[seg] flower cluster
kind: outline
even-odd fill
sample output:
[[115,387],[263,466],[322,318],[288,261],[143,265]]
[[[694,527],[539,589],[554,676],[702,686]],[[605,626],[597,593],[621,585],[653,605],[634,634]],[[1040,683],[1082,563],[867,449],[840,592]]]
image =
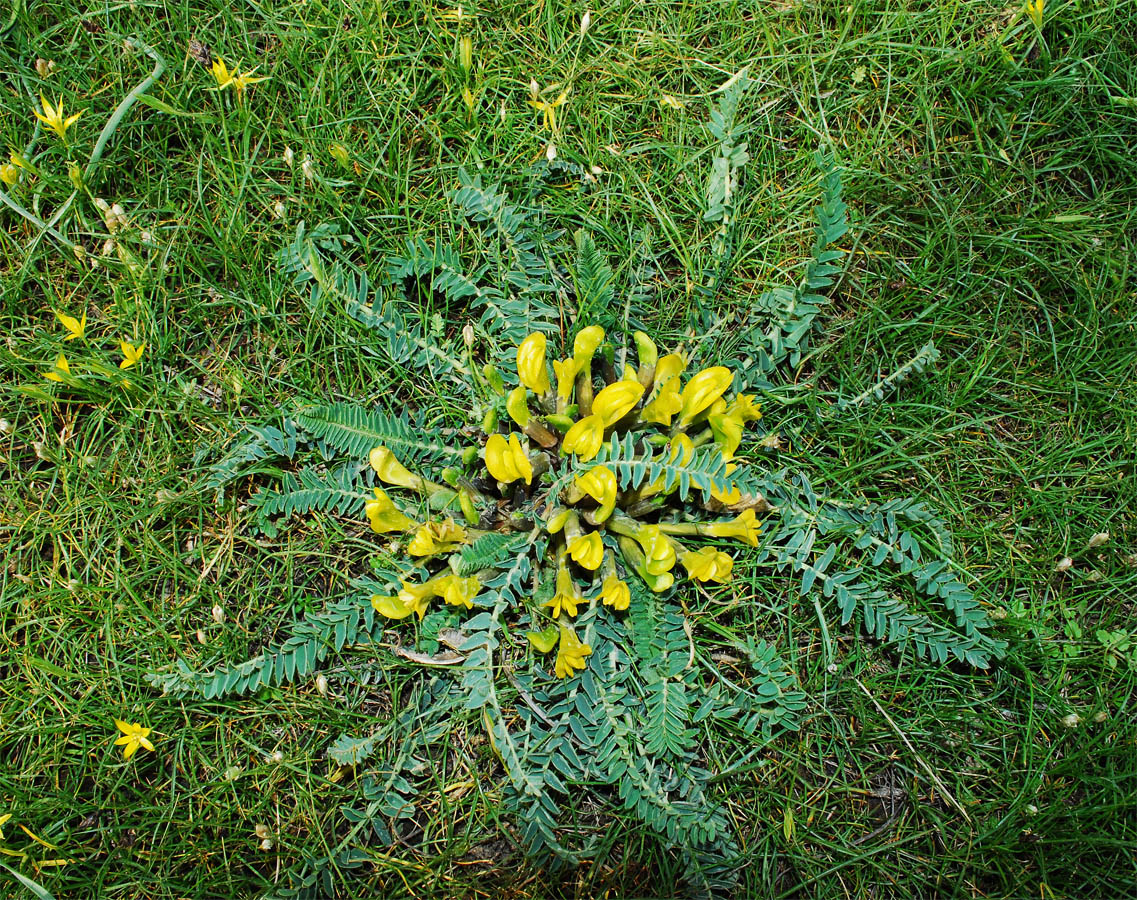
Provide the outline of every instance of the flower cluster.
[[[659,357],[655,344],[641,332],[635,334],[638,367],[628,364],[617,374],[601,328],[590,325],[577,334],[570,357],[549,361],[546,336],[536,332],[519,343],[516,358],[517,386],[509,391],[500,372],[488,365],[482,373],[491,401],[483,423],[485,446],[467,449],[465,471],[445,470],[441,485],[408,470],[388,447],[375,447],[369,459],[381,482],[420,494],[428,510],[450,510],[465,521],[436,516],[420,522],[401,510],[381,487],[365,507],[373,532],[411,534],[405,553],[430,566],[489,532],[536,528],[545,534],[543,558],[535,561],[538,582],[530,621],[551,620],[547,628],[526,634],[539,653],[557,649],[554,667],[557,677],[568,677],[584,667],[591,648],[573,631],[572,622],[582,604],[601,604],[619,612],[628,609],[633,594],[627,580],[634,576],[655,593],[671,589],[679,571],[696,583],[725,583],[731,579],[734,560],[729,553],[699,539],[729,539],[757,547],[760,529],[755,511],[765,508],[762,498],[746,495],[730,478],[745,426],[762,416],[751,395],[726,396],[734,377],[725,366],[709,367],[684,378],[688,362],[679,352]],[[457,564],[422,582],[403,581],[397,595],[372,597],[373,608],[390,619],[425,615],[433,598],[469,609],[492,572],[463,577]],[[728,481],[724,490],[713,484],[702,504],[680,491],[677,473],[692,463],[701,449],[721,456]],[[638,455],[621,469],[605,450],[630,435]],[[614,471],[627,472],[632,461],[669,473],[638,484]],[[703,521],[694,518],[698,510],[732,518]]]
[[[83,313],[80,319],[62,312],[56,311],[55,316],[68,334],[62,339],[66,342],[86,339],[87,314]],[[119,346],[122,358],[117,367],[124,370],[138,365],[142,358],[146,346],[145,342],[135,343],[125,339],[120,339]],[[60,383],[74,382],[78,379],[72,372],[71,366],[64,352],[58,352],[53,368],[43,373],[43,377],[47,380]],[[113,371],[94,360],[87,365],[96,374],[106,375]],[[120,384],[125,387],[130,383],[124,380]]]

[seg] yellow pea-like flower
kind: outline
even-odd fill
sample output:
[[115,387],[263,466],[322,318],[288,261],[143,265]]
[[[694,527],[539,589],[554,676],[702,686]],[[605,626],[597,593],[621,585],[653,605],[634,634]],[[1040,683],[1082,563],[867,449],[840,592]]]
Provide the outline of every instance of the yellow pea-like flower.
[[598,393],[593,401],[593,414],[601,417],[605,427],[609,427],[622,418],[639,402],[644,392],[644,387],[636,380],[621,380],[607,386]]
[[586,534],[579,535],[568,542],[568,554],[576,563],[589,570],[594,571],[598,569],[603,561],[603,544],[601,536],[597,531]]
[[604,434],[604,420],[600,415],[594,414],[577,421],[566,433],[561,445],[562,453],[575,453],[579,461],[589,461],[598,453],[603,442]]
[[408,531],[416,527],[416,523],[400,511],[382,489],[375,487],[374,491],[375,499],[367,501],[365,505],[365,512],[370,522],[372,530],[377,533],[384,533]]
[[741,441],[744,425],[743,421],[733,415],[724,413],[710,415],[707,420],[712,432],[716,444],[719,448],[724,460],[730,461],[736,452]]
[[380,446],[373,449],[369,455],[370,464],[384,483],[397,485],[414,490],[422,490],[424,483],[423,479],[405,468],[390,449],[384,446]]
[[396,598],[413,611],[422,619],[429,607],[429,600],[437,594],[433,580],[418,584],[414,584],[405,581],[401,582],[402,587]]
[[485,450],[485,461],[487,469],[497,481],[508,484],[522,478],[531,485],[533,473],[532,465],[516,434],[511,434],[508,440],[498,432],[488,438]]
[[448,519],[441,522],[428,522],[419,528],[407,549],[408,554],[414,556],[422,556],[435,555],[453,550],[457,546],[465,541],[467,536],[466,530],[452,520]]
[[681,405],[679,425],[686,425],[717,401],[729,387],[733,379],[732,373],[726,367],[718,366],[700,371],[690,379],[681,392]]
[[467,609],[472,609],[472,599],[481,591],[481,583],[477,577],[461,577],[455,574],[450,574],[434,579],[436,595],[442,597],[448,605],[463,606]]
[[520,428],[524,428],[529,424],[530,414],[527,403],[527,389],[523,386],[518,386],[509,393],[506,402],[506,409],[511,418]]
[[577,363],[579,369],[586,362],[590,360],[597,349],[604,339],[605,333],[602,327],[595,325],[582,329],[576,336],[574,341],[573,356]]
[[539,395],[547,394],[551,390],[546,365],[546,354],[547,340],[544,334],[536,332],[526,337],[517,347],[517,368],[519,379],[523,385]]
[[755,403],[753,395],[737,394],[727,410],[727,414],[738,419],[743,423],[759,420],[762,416],[760,405]]
[[595,514],[595,522],[601,523],[607,520],[614,510],[618,491],[617,478],[607,466],[595,466],[586,473],[576,479],[576,486],[584,493],[600,504]]
[[719,583],[726,583],[731,577],[733,565],[733,559],[727,554],[710,547],[706,547],[697,551],[684,552],[679,559],[692,579],[702,582],[712,581]]
[[670,571],[674,566],[677,558],[674,546],[668,537],[662,533],[657,525],[648,525],[642,527],[636,537],[642,548],[645,556],[645,569],[649,575],[658,576]]
[[557,383],[557,396],[560,401],[567,402],[571,396],[576,376],[581,369],[574,357],[561,361],[554,360],[552,364]]
[[556,588],[553,598],[545,603],[544,606],[550,607],[553,618],[559,618],[562,613],[574,617],[577,613],[577,607],[583,600],[580,589],[574,582],[568,569],[562,564],[558,569],[556,580]]
[[654,396],[644,408],[641,415],[644,420],[670,426],[673,417],[682,407],[679,377],[686,367],[686,363],[682,356],[675,354],[668,354],[658,361],[655,371],[656,392]]
[[560,632],[560,641],[555,666],[555,673],[558,678],[567,678],[573,676],[576,670],[582,670],[586,667],[585,658],[592,652],[589,644],[581,642],[573,630],[562,625]]
[[604,605],[609,606],[618,611],[627,610],[630,604],[630,587],[614,573],[606,576],[601,589],[601,598]]
[[416,611],[414,605],[397,596],[385,596],[376,594],[371,597],[371,605],[375,611],[387,618],[397,620],[404,619]]
[[733,538],[757,548],[761,529],[753,509],[746,509],[733,520],[729,522],[711,524],[706,526],[706,534],[715,537]]

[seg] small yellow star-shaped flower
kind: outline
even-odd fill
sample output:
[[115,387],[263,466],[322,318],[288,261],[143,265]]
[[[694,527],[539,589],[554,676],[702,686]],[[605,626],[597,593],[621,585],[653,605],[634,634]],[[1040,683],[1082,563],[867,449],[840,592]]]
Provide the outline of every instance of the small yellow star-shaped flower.
[[62,98],[54,105],[41,94],[41,102],[44,112],[33,110],[35,117],[53,130],[60,138],[65,140],[67,130],[86,110],[82,110],[66,118],[63,109]]

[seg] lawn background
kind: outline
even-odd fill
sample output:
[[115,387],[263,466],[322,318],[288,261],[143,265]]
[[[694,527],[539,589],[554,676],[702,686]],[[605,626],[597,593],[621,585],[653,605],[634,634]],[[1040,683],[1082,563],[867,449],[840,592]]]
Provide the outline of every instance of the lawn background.
[[[657,335],[681,338],[691,297],[686,278],[708,260],[711,229],[699,220],[712,143],[704,124],[717,87],[746,64],[754,82],[743,105],[752,159],[743,182],[732,283],[721,300],[724,314],[791,276],[808,251],[818,146],[834,147],[854,219],[846,271],[825,318],[827,338],[789,379],[802,387],[797,405],[766,411],[786,439],[785,456],[832,493],[879,498],[916,494],[932,502],[956,528],[958,551],[1002,620],[1012,655],[983,674],[898,657],[838,628],[836,658],[824,659],[813,605],[790,602],[787,581],[751,567],[738,591],[691,598],[692,625],[708,635],[766,634],[791,661],[818,710],[797,733],[739,767],[748,747],[721,735],[708,751],[750,864],[740,873],[739,897],[1123,897],[1133,892],[1137,835],[1133,657],[1111,659],[1098,630],[1136,637],[1137,257],[1137,8],[1129,1],[1048,3],[1040,30],[1020,7],[978,2],[621,2],[597,4],[580,39],[581,6],[554,2],[437,6],[416,3],[213,3],[196,1],[19,5],[0,45],[0,144],[19,150],[32,138],[31,93],[86,110],[63,145],[48,133],[37,138],[37,214],[46,219],[71,190],[68,161],[85,161],[105,120],[153,63],[122,40],[135,34],[165,58],[166,72],[120,125],[89,183],[96,195],[124,206],[139,272],[115,257],[80,260],[8,208],[0,212],[0,411],[10,427],[0,437],[0,804],[8,862],[61,897],[165,898],[257,895],[303,854],[334,845],[351,789],[322,754],[333,738],[387,715],[408,673],[395,669],[367,688],[350,680],[351,658],[333,664],[326,698],[313,683],[222,702],[177,702],[155,696],[142,676],[182,655],[195,664],[246,655],[340,584],[369,542],[359,526],[321,517],[268,542],[247,535],[247,511],[196,490],[197,453],[298,400],[429,401],[431,388],[369,349],[366,331],[342,314],[312,314],[272,259],[298,223],[340,222],[376,266],[408,236],[462,241],[446,198],[461,166],[515,186],[551,140],[528,101],[528,82],[572,86],[553,140],[560,158],[598,169],[595,184],[553,191],[548,210],[567,229],[587,227],[624,276],[638,228],[650,222],[663,263]],[[593,860],[568,875],[550,876],[524,862],[495,806],[501,774],[476,722],[458,722],[414,841],[374,853],[343,895],[570,897],[668,895],[681,865],[656,839],[581,795],[568,802],[576,829],[605,836]],[[93,355],[63,337],[52,310],[88,315],[88,346],[111,349],[124,337],[148,344],[132,391],[78,388],[67,403],[36,399],[57,354]],[[934,338],[943,358],[890,402],[832,417],[836,396],[858,393]],[[191,38],[266,80],[237,103],[186,50]],[[112,745],[115,716],[153,726],[158,750],[125,763]],[[70,237],[98,256],[107,229],[85,199]],[[463,102],[457,35],[473,37],[473,117]],[[257,824],[271,833],[272,850],[258,850]]]

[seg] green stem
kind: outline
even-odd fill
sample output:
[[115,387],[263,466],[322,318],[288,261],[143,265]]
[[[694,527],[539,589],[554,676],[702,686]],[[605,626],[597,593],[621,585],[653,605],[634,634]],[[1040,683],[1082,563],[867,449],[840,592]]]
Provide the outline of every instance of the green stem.
[[153,60],[155,64],[151,74],[136,86],[120,103],[103,128],[87,164],[83,177],[84,184],[89,182],[95,166],[101,158],[108,143],[126,114],[142,94],[149,90],[165,70],[165,62],[154,49],[137,38],[128,38],[127,45],[143,52]]

